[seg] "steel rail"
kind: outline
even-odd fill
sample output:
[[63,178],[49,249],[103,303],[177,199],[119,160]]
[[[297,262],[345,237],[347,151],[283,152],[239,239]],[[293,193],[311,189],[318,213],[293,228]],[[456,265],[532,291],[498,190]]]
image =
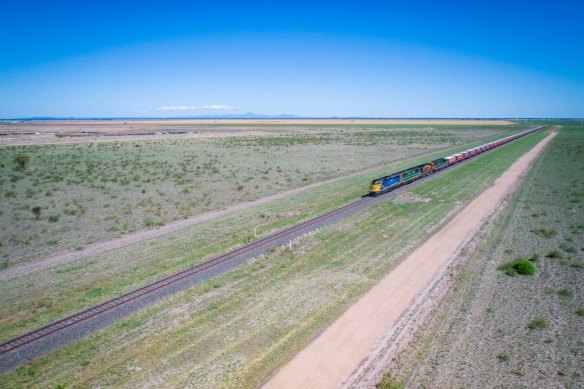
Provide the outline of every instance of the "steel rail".
[[20,335],[0,344],[0,355],[5,354],[56,332],[75,325],[95,316],[111,310],[119,306],[149,294],[161,288],[165,287],[219,265],[239,256],[250,252],[264,245],[274,242],[329,219],[339,214],[373,200],[372,198],[365,197],[331,211],[295,225],[263,237],[248,244],[169,276],[104,302]]

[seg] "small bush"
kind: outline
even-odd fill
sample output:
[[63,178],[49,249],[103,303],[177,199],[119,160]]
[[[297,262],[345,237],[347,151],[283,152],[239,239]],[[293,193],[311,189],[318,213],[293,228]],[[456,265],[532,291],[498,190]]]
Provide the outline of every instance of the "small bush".
[[571,253],[575,253],[577,252],[576,248],[572,246],[565,242],[562,242],[560,245],[560,249],[564,250],[566,252]]
[[507,275],[511,276],[520,275],[531,275],[535,274],[536,270],[535,266],[531,262],[523,258],[519,258],[513,261],[508,262],[500,266],[498,269],[504,271]]
[[530,322],[526,327],[532,330],[535,329],[541,329],[546,327],[547,326],[547,322],[544,318],[540,317],[536,317],[535,319]]
[[557,235],[559,233],[554,229],[550,229],[541,228],[537,229],[534,229],[530,231],[530,232],[534,233],[539,236],[546,238],[551,238]]
[[575,313],[579,316],[580,316],[584,317],[584,308],[580,308],[576,310]]
[[403,389],[404,385],[390,377],[389,373],[385,373],[382,378],[381,380],[376,386],[377,389]]
[[52,306],[52,302],[50,299],[47,298],[39,300],[38,305],[39,308],[49,308]]
[[18,165],[21,170],[25,170],[28,164],[29,160],[29,158],[27,154],[21,153],[17,153],[14,158],[14,160]]
[[500,363],[501,362],[506,362],[510,359],[510,355],[506,352],[500,353],[497,357]]
[[36,219],[40,218],[42,209],[40,206],[35,206],[32,208],[32,212]]
[[58,214],[56,215],[51,215],[48,217],[48,221],[51,223],[55,223],[59,221],[60,217],[60,215]]
[[562,258],[562,255],[560,251],[558,250],[551,250],[546,256],[546,257],[551,258]]
[[533,254],[529,259],[529,261],[533,262],[537,262],[535,261],[539,260],[539,254]]
[[146,227],[154,226],[156,224],[153,220],[149,219],[147,219],[147,221],[146,219],[144,223]]
[[559,290],[557,293],[559,296],[564,297],[570,298],[573,297],[573,291],[569,289],[564,288],[564,289]]

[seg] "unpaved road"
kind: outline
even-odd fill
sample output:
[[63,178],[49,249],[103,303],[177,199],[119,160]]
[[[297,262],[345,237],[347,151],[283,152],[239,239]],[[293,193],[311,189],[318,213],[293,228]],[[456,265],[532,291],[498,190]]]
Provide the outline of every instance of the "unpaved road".
[[469,239],[511,190],[516,182],[556,133],[552,133],[514,163],[493,185],[474,200],[434,235],[410,255],[366,294],[356,302],[336,321],[265,383],[264,388],[338,388],[358,366],[388,329],[393,326],[412,301],[452,258],[461,244]]

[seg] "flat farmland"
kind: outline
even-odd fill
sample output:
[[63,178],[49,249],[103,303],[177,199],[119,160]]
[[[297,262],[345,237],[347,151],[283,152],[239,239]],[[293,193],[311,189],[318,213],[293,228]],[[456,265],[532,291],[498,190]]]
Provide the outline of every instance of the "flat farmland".
[[533,167],[522,186],[511,199],[508,207],[493,225],[483,242],[461,270],[452,288],[389,373],[394,382],[414,387],[584,387],[584,293],[584,176],[582,168],[584,161],[584,128],[565,122],[558,134]]
[[[398,264],[405,255],[468,202],[487,187],[512,163],[547,134],[538,133],[509,144],[422,183],[396,199],[382,203],[300,239],[290,249],[278,248],[240,268],[166,299],[95,334],[0,377],[2,387],[79,386],[121,387],[130,386],[254,387],[285,363],[361,295]],[[200,260],[202,255],[235,244],[259,222],[263,231],[326,208],[359,196],[362,191],[357,184],[381,173],[376,171],[330,183],[295,196],[282,202],[228,216],[205,226],[190,227],[176,233],[150,241],[147,245],[129,247],[47,271],[3,283],[1,292],[7,302],[0,316],[12,318],[2,323],[2,335],[7,336],[116,294],[132,285],[160,277],[174,266],[179,268]],[[30,311],[30,301],[44,296],[48,302],[34,312]],[[407,165],[412,162],[392,165],[391,172]],[[287,219],[278,219],[277,214],[287,212]],[[323,198],[327,205],[318,205]]]
[[[496,137],[520,130],[521,126],[483,126],[475,127],[453,126],[434,128],[368,128],[309,130],[303,133],[250,135],[213,138],[191,138],[12,146],[2,148],[0,155],[0,194],[3,205],[0,214],[0,265],[3,269],[67,250],[79,250],[96,241],[105,241],[137,231],[160,226],[170,222],[232,205],[398,161],[435,151],[491,137]],[[14,159],[20,153],[28,158],[25,168],[20,168]]]

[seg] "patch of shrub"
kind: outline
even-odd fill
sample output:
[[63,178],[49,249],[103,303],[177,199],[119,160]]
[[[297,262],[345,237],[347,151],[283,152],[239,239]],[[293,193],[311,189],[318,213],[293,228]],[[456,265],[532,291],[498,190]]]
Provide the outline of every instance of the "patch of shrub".
[[40,218],[42,209],[40,206],[35,206],[32,208],[32,212],[36,219]]
[[584,317],[584,308],[580,308],[576,310],[575,313],[579,316],[580,316]]
[[505,272],[508,276],[523,275],[531,275],[535,274],[536,270],[535,266],[531,262],[527,260],[522,258],[518,258],[513,261],[508,262],[498,267],[498,269]]
[[403,389],[404,385],[390,377],[389,373],[385,373],[382,378],[381,380],[376,386],[377,389]]
[[147,219],[147,221],[146,219],[144,223],[146,227],[154,226],[156,224],[153,220],[149,219]]
[[25,170],[28,164],[29,160],[29,158],[27,154],[21,153],[17,153],[14,158],[14,160],[18,165],[20,169],[21,170]]
[[535,329],[541,329],[546,327],[547,326],[547,322],[544,318],[540,317],[536,317],[535,319],[530,322],[526,327],[532,330]]
[[506,362],[510,359],[510,355],[506,352],[500,353],[497,357],[500,363],[501,362]]
[[533,229],[529,231],[539,236],[546,238],[551,238],[557,235],[559,233],[554,229],[549,229],[541,228],[537,229]]
[[551,250],[546,256],[546,257],[551,258],[562,258],[562,255],[560,251],[558,250]]
[[60,217],[60,215],[58,214],[56,215],[51,215],[48,217],[48,221],[51,223],[55,223],[59,221]]
[[560,245],[560,249],[564,250],[565,252],[572,253],[576,253],[576,248],[572,246],[565,242],[562,242]]
[[537,262],[535,261],[539,260],[539,254],[533,254],[529,259],[529,261],[533,262]]
[[46,298],[39,300],[38,305],[39,308],[49,308],[52,306],[52,302],[50,299]]
[[573,291],[569,289],[564,288],[564,289],[559,290],[557,293],[559,296],[564,297],[570,298],[573,297]]

